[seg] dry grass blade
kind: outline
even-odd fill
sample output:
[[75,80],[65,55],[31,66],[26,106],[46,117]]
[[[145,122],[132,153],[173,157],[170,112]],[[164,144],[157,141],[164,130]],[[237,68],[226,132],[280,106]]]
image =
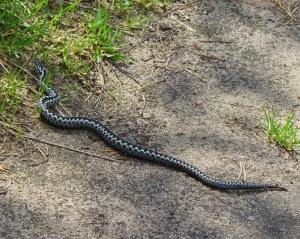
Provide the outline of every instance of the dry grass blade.
[[274,2],[277,6],[279,8],[279,12],[286,17],[290,19],[288,20],[295,21],[300,20],[300,14],[299,1],[291,0],[273,0],[270,2]]
[[0,172],[3,173],[9,173],[11,170],[11,168],[1,165],[0,166]]

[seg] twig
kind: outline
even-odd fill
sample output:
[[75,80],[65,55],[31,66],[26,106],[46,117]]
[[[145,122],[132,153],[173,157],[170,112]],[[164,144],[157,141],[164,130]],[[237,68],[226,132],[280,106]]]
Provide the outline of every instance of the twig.
[[236,181],[240,181],[239,180],[243,173],[244,177],[244,181],[246,181],[246,173],[245,168],[242,162],[240,162],[240,173]]
[[244,180],[245,181],[247,181],[247,177],[245,168],[243,164],[242,165],[242,161],[241,163],[243,168]]
[[[46,162],[49,160],[49,157],[46,157],[43,151],[38,147],[37,148],[40,152],[44,158],[45,160],[38,163],[28,164],[26,165],[31,166],[37,166]],[[48,156],[48,153],[47,154]]]
[[[209,57],[210,58],[221,61],[225,61],[225,60],[217,56],[216,56],[205,50],[204,50],[197,45],[195,43],[193,46],[200,51],[202,51],[206,53],[208,55],[199,55],[201,56]],[[198,55],[200,54],[196,54]]]
[[207,80],[205,80],[191,71],[187,69],[187,68],[182,65],[183,69],[191,74],[199,79],[205,83],[207,83]]
[[198,40],[198,42],[209,43],[235,43],[232,41],[228,41],[214,40]]
[[4,166],[0,166],[0,171],[7,173],[12,170],[11,169],[11,168],[6,167]]
[[68,150],[80,153],[94,157],[105,159],[111,161],[118,162],[122,162],[117,160],[116,160],[103,156],[93,154],[83,151],[69,147],[61,145],[51,142],[45,140],[39,139],[33,137],[27,136],[23,136],[25,137],[32,140],[43,143],[47,144],[61,148],[68,149]]
[[[72,151],[87,155],[94,157],[100,158],[111,161],[117,162],[121,162],[123,161],[116,160],[103,156],[92,154],[87,152],[72,148],[58,144],[48,141],[40,139],[38,139],[29,135],[25,134],[21,135],[25,138],[42,143],[43,143],[57,147],[66,149]],[[0,124],[1,124],[7,127],[14,129],[14,130],[19,131],[14,127],[9,125],[1,121],[0,120]],[[9,131],[9,132],[15,135],[19,135],[18,134],[10,130]]]
[[180,21],[173,15],[172,16],[171,14],[170,19],[174,20],[178,23],[183,26],[187,29],[192,32],[196,32],[196,30],[188,26],[184,23]]
[[251,205],[251,206],[256,207],[256,205],[252,203],[247,200],[245,201]]
[[135,48],[146,41],[146,39],[143,40],[137,43],[125,51],[125,54],[127,54],[127,53]]
[[143,116],[146,105],[145,97],[143,93],[142,95],[143,99],[143,106],[141,114]]
[[196,54],[198,55],[214,59],[216,60],[225,61],[225,59],[223,59],[214,55],[203,49],[198,46],[198,45],[195,44],[193,45],[194,47],[195,48],[206,53],[208,55]]
[[166,84],[168,85],[177,92],[183,97],[186,99],[188,98],[184,95],[178,90],[169,83]]
[[152,87],[158,85],[158,84],[166,81],[165,79],[158,81],[150,85],[146,86],[141,89],[142,92],[146,91],[147,89]]
[[0,65],[3,67],[6,72],[8,72],[7,68],[3,65],[1,61],[0,60]]
[[206,55],[195,53],[195,54],[199,56],[208,58],[221,61],[226,61],[224,59],[216,57],[216,56],[209,54],[210,55]]
[[7,186],[5,187],[0,186],[0,194],[6,194],[7,193],[7,189],[10,185],[12,181],[10,180]]
[[6,186],[2,189],[7,189],[11,184],[12,180],[10,180],[7,186]]
[[[136,84],[141,85],[139,81],[137,80],[132,76],[133,74],[122,69],[117,66],[116,64],[112,63],[111,63],[113,67],[114,67],[123,74],[133,80]],[[138,74],[137,79],[139,76]]]
[[33,75],[27,70],[23,67],[18,65],[12,61],[10,61],[10,60],[6,58],[5,60],[9,62],[15,66],[23,70],[24,71],[33,78],[37,80],[39,79],[37,78]]
[[254,131],[252,131],[253,135],[257,138],[258,141],[260,141],[260,139]]
[[83,223],[80,225],[84,226],[96,224],[102,224],[100,225],[109,224],[108,222],[90,222],[88,223]]

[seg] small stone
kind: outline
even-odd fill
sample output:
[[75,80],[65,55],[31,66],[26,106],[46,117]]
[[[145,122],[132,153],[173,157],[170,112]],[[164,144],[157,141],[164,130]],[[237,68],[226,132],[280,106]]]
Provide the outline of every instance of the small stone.
[[279,228],[278,231],[284,233],[282,232],[286,232],[286,229],[282,228]]
[[159,26],[162,31],[172,30],[170,29],[172,29],[172,25],[171,27],[170,25],[165,23],[161,23],[160,26]]

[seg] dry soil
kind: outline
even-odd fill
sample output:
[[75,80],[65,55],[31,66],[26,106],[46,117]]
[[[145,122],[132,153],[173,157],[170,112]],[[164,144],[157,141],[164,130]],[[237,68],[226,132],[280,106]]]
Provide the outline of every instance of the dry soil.
[[[107,60],[95,66],[83,82],[57,74],[51,81],[64,97],[71,97],[75,99],[61,104],[55,111],[67,116],[82,115],[98,119],[120,136],[135,143],[176,157],[196,166],[211,176],[224,180],[243,180],[277,184],[287,188],[288,192],[278,191],[225,192],[211,189],[183,173],[158,165],[121,155],[107,147],[95,134],[86,131],[57,129],[42,122],[36,116],[35,100],[32,96],[32,107],[24,117],[24,134],[62,146],[105,157],[95,157],[26,138],[19,141],[9,131],[3,132],[1,151],[0,200],[0,238],[223,238],[288,238],[300,238],[300,166],[296,155],[292,155],[269,140],[260,122],[264,119],[262,107],[276,107],[280,118],[294,111],[295,121],[300,122],[299,106],[300,72],[300,26],[294,23],[287,22],[272,4],[246,1],[194,1],[193,3],[179,2],[168,12],[148,23],[145,28],[127,35],[126,40],[129,44],[125,50],[132,63],[120,64]],[[50,70],[59,68],[45,61]],[[34,88],[37,81],[31,80],[28,85]],[[239,178],[242,165],[245,173]],[[75,83],[76,88],[69,93],[70,88]]]

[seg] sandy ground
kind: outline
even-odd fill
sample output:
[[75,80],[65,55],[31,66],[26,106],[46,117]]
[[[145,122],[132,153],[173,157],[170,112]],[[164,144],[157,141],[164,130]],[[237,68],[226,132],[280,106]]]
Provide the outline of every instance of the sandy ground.
[[[0,165],[12,170],[0,173],[0,238],[273,238],[300,238],[300,165],[296,158],[269,141],[259,122],[264,119],[262,107],[276,106],[281,117],[294,112],[296,121],[300,122],[299,106],[300,48],[300,26],[289,24],[268,5],[251,4],[247,1],[200,1],[194,4],[178,3],[174,11],[152,21],[145,30],[137,31],[126,39],[130,44],[126,49],[128,57],[135,62],[121,65],[107,61],[95,67],[86,81],[92,88],[78,82],[77,89],[68,94],[68,88],[74,84],[74,79],[57,76],[51,81],[64,97],[72,96],[75,100],[60,104],[59,111],[65,115],[83,115],[98,119],[119,135],[128,140],[182,159],[194,165],[213,177],[225,180],[238,180],[241,165],[245,166],[247,181],[274,183],[287,188],[288,192],[278,191],[224,192],[211,189],[183,173],[161,166],[121,155],[107,147],[97,136],[89,132],[78,130],[72,131],[57,129],[41,122],[36,116],[35,104],[24,117],[24,132],[37,138],[115,160],[111,161],[24,138],[20,142],[9,132],[3,132]],[[45,63],[50,69],[56,66]],[[42,151],[48,160],[44,162]],[[36,83],[33,79],[30,87]],[[36,101],[32,95],[32,104]]]

